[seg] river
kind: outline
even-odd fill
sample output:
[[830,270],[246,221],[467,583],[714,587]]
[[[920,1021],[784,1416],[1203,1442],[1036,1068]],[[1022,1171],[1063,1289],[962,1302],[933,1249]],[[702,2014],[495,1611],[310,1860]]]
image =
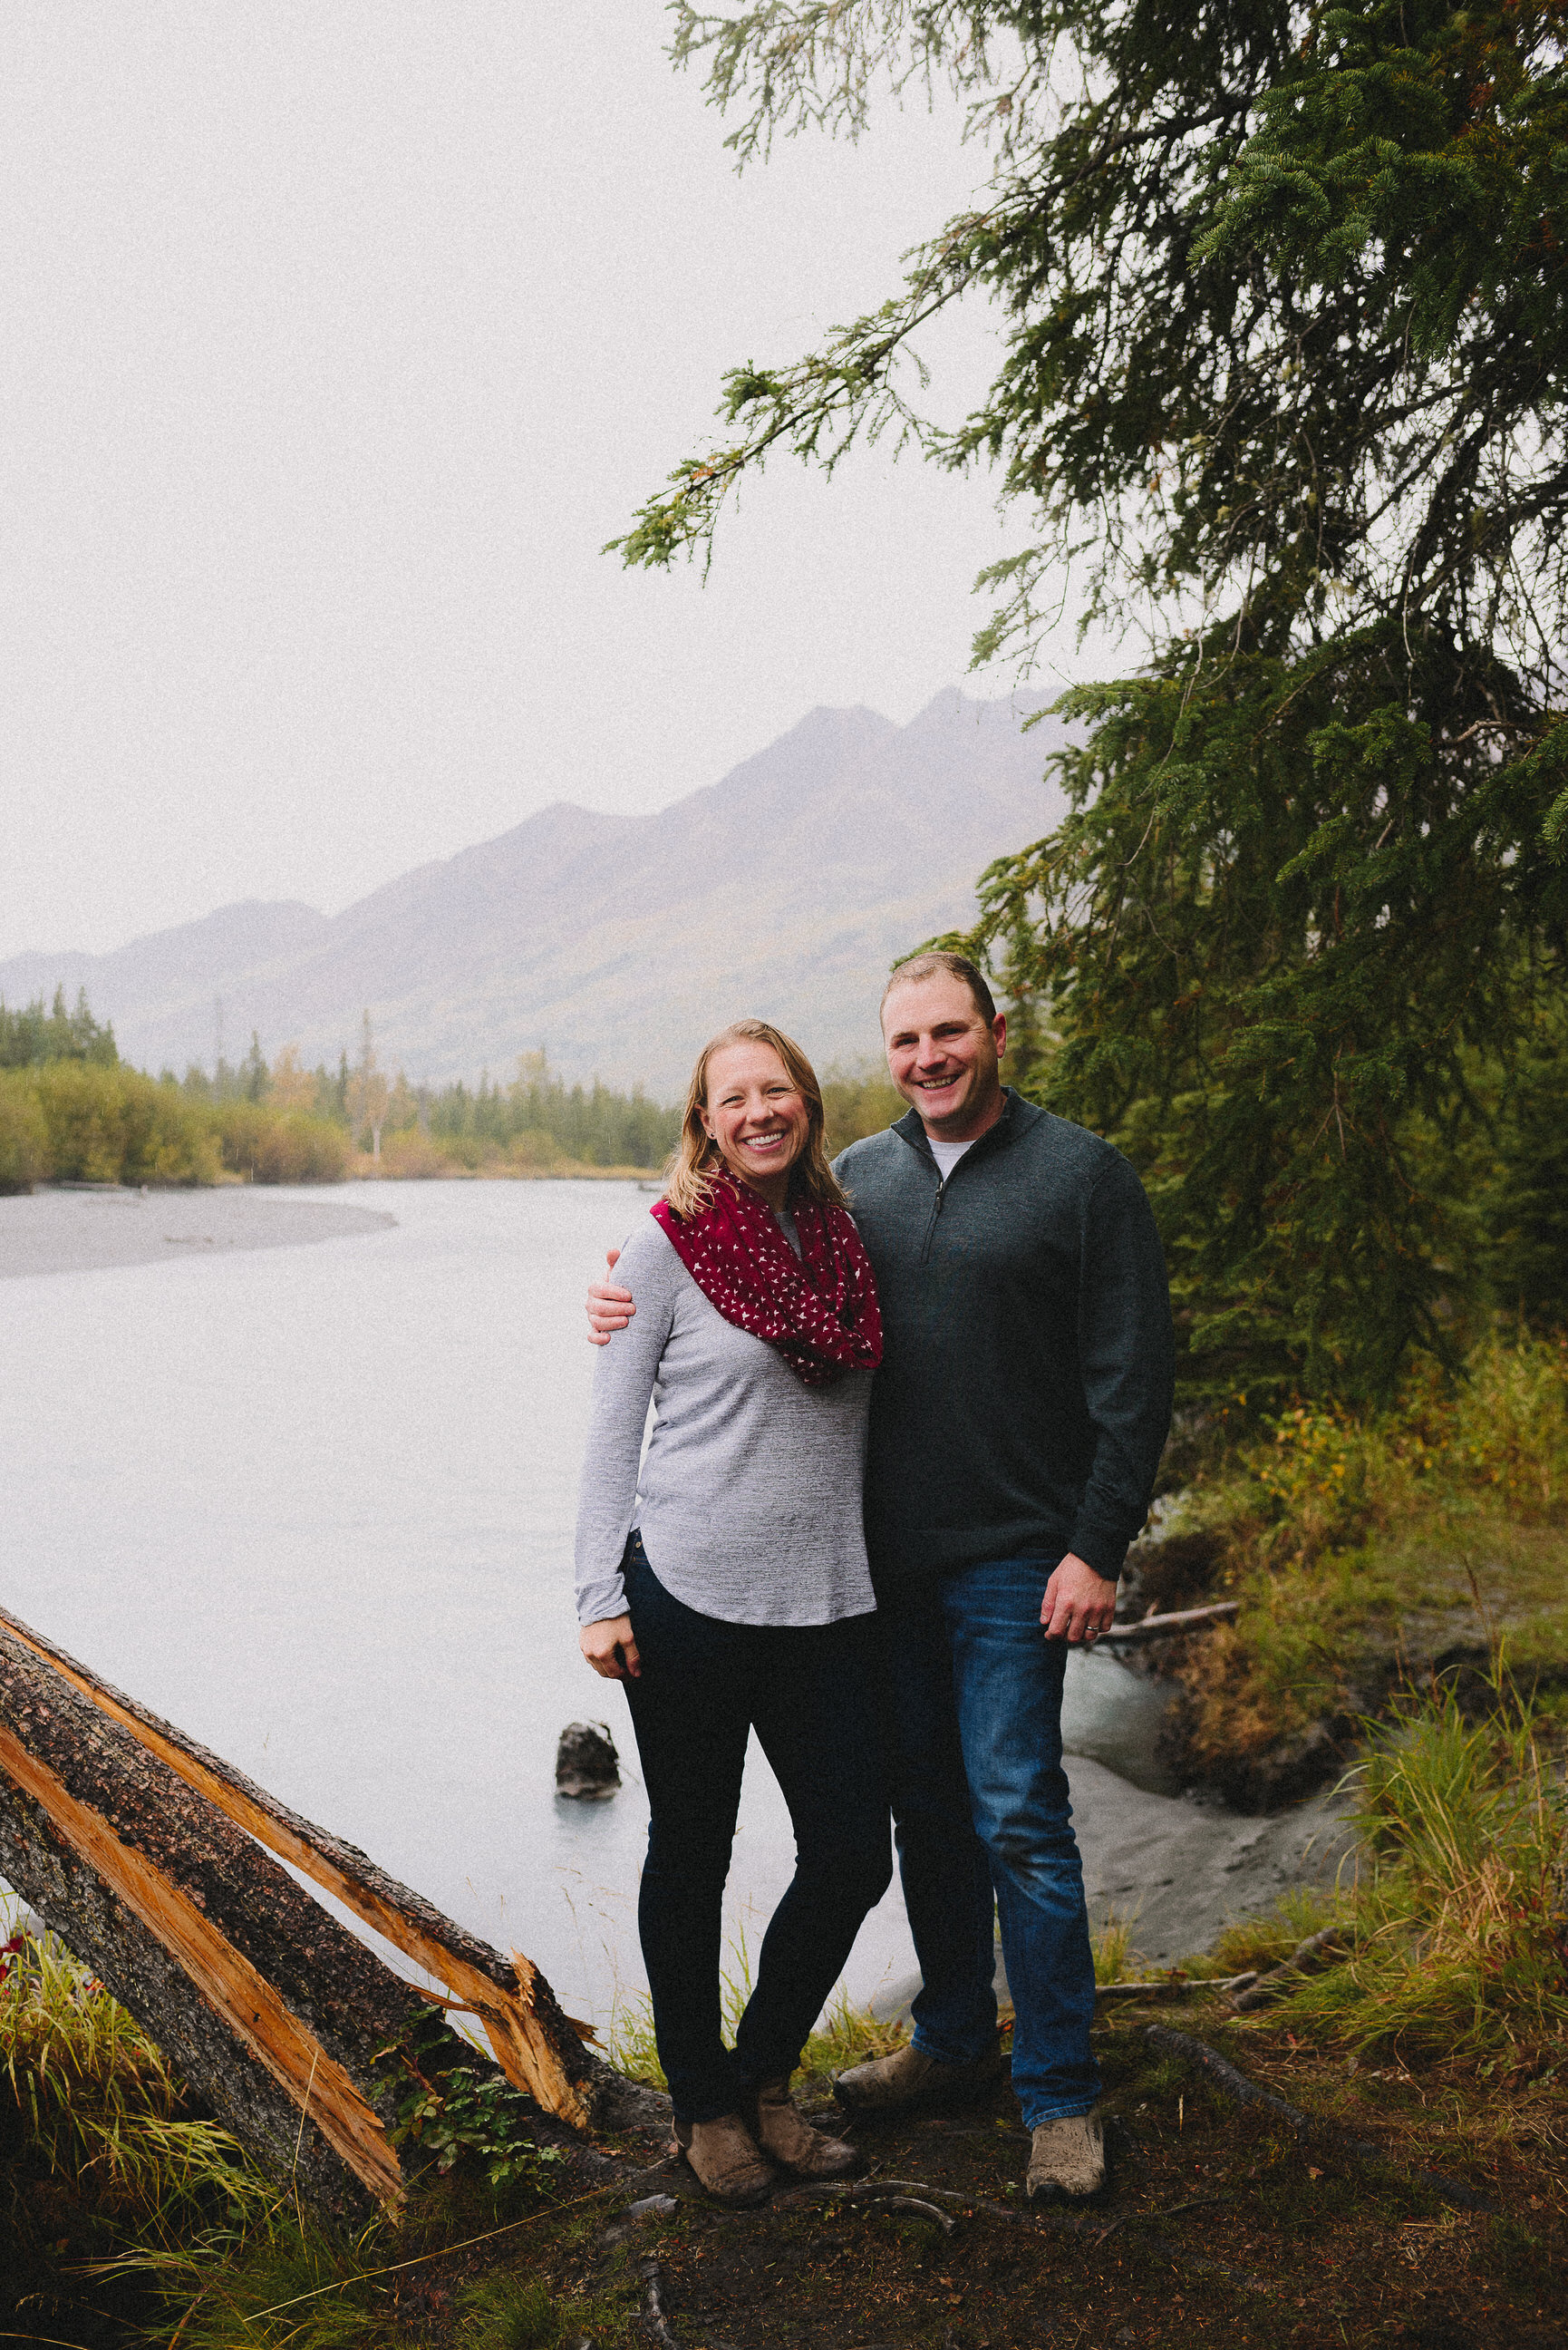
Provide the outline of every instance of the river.
[[[602,2024],[644,1984],[635,1932],[636,1887],[647,1819],[622,1694],[593,1678],[577,1654],[569,1586],[572,1528],[592,1365],[581,1307],[586,1280],[649,1202],[636,1184],[564,1181],[351,1185],[321,1191],[52,1200],[48,1213],[87,1233],[93,1267],[0,1280],[0,1488],[5,1495],[5,1606],[500,1947],[525,1950],[572,2011]],[[1238,1863],[1211,1848],[1217,1830],[1255,1859],[1257,1845],[1162,1792],[1151,1746],[1159,1698],[1106,1656],[1073,1661],[1066,1721],[1075,1796],[1094,1791],[1103,1824],[1090,1880],[1126,1911],[1157,1856],[1185,1835],[1191,1847],[1150,1884],[1181,1887],[1201,1862],[1229,1891]],[[793,1865],[787,1815],[764,1762],[753,1748],[729,1897],[729,1935],[752,1946]],[[571,1719],[608,1721],[627,1782],[608,1804],[569,1803],[553,1793],[555,1742]],[[324,1199],[392,1215],[394,1222],[305,1245],[223,1245],[237,1219]],[[887,1995],[914,1963],[896,1886],[864,1928],[846,1977],[856,2001]],[[132,1232],[167,1260],[111,1265],[114,1231]],[[7,1222],[45,1203],[0,1201],[0,1243]],[[1268,1845],[1260,1883],[1292,1873]]]

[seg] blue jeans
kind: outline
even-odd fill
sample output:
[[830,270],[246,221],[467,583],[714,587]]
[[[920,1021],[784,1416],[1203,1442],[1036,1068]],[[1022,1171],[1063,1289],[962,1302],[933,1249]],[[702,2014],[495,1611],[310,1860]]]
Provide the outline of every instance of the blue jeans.
[[992,1562],[878,1590],[887,1746],[904,1896],[923,1983],[913,2008],[915,2044],[940,2063],[970,2063],[995,2043],[993,1914],[997,1918],[1015,2012],[1012,2076],[1026,2126],[1089,2112],[1100,2081],[1088,2040],[1095,2010],[1093,1965],[1082,1872],[1061,1756],[1060,1714],[1067,1644],[1044,1638],[1039,1609],[1054,1561]]
[[[846,1963],[861,1921],[891,1881],[888,1809],[877,1728],[875,1616],[795,1628],[734,1625],[689,1608],[659,1582],[634,1531],[623,1561],[628,1606],[641,1661],[640,1678],[625,1683],[650,1810],[648,1851],[639,1889],[639,1930],[650,1988],[656,2039],[678,2124],[708,2121],[737,2109],[751,2086],[794,2072],[808,2033]],[[786,1800],[796,1841],[797,1869],[767,1929],[732,2051],[723,2045],[721,2012],[721,1918],[749,1733],[753,1726]]]

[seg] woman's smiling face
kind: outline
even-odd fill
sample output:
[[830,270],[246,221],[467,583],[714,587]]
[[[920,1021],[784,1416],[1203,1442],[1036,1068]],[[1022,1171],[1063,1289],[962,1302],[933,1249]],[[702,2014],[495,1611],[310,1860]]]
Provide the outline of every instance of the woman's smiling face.
[[707,1097],[701,1121],[732,1170],[779,1208],[786,1201],[789,1172],[807,1143],[810,1118],[807,1105],[774,1047],[751,1040],[723,1045],[711,1055],[707,1071]]

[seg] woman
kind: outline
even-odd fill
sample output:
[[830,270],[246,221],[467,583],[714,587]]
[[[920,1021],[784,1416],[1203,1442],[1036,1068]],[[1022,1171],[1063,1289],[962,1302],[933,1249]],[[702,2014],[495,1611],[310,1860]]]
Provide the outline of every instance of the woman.
[[[597,1673],[625,1681],[651,1813],[639,1917],[659,2050],[673,2099],[677,2140],[702,2185],[726,2202],[760,2200],[779,2168],[807,2178],[838,2177],[857,2165],[853,2148],[808,2126],[790,2101],[789,2082],[809,2030],[890,1875],[888,1827],[873,1727],[872,1593],[862,1533],[861,1492],[871,1375],[881,1356],[881,1328],[871,1270],[824,1152],[821,1089],[800,1047],[767,1023],[745,1019],[721,1032],[698,1056],[666,1194],[627,1243],[617,1268],[638,1309],[597,1359],[577,1525],[576,1565],[581,1649]],[[753,1727],[785,1797],[796,1836],[797,1873],[770,1922],[732,2052],[721,2036],[721,1915],[749,1732]],[[646,1460],[639,1466],[649,1399],[656,1411]]]

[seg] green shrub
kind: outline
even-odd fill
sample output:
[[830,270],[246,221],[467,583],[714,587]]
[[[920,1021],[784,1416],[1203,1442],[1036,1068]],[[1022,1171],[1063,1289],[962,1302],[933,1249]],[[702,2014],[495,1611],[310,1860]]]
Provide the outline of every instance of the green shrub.
[[50,1170],[57,1180],[133,1184],[182,1185],[215,1182],[221,1171],[218,1147],[205,1113],[179,1091],[125,1066],[61,1060],[39,1067],[30,1077],[43,1118]]
[[1548,1338],[1522,1336],[1510,1343],[1494,1336],[1477,1348],[1469,1359],[1467,1380],[1454,1397],[1453,1447],[1458,1473],[1470,1482],[1493,1489],[1517,1515],[1551,1519],[1568,1497],[1568,1334]]
[[560,2339],[560,2318],[549,2293],[542,2282],[514,2273],[504,2273],[468,2289],[462,2298],[466,2322],[460,2335],[464,2350],[547,2350]]
[[49,1171],[47,1128],[35,1087],[25,1074],[0,1069],[0,1194],[25,1193]]

